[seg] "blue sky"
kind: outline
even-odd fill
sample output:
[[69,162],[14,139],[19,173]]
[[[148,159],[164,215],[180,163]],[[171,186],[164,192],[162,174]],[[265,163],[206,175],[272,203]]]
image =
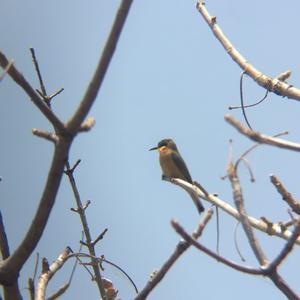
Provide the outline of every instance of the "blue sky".
[[[181,189],[160,180],[161,174],[156,153],[147,151],[163,138],[170,137],[176,141],[193,177],[211,192],[217,192],[221,198],[233,204],[230,182],[219,180],[225,174],[228,155],[228,139],[233,139],[234,157],[238,158],[252,143],[223,121],[229,105],[239,104],[239,78],[241,71],[229,57],[217,41],[195,7],[195,1],[168,1],[148,0],[134,2],[104,83],[90,114],[97,120],[92,132],[78,136],[70,151],[70,164],[80,158],[82,162],[76,172],[76,178],[81,197],[93,201],[87,212],[92,235],[96,236],[106,227],[108,232],[97,248],[97,253],[119,265],[127,271],[141,290],[151,272],[160,267],[172,252],[179,238],[170,226],[170,220],[175,217],[190,233],[197,225],[199,217],[193,203]],[[0,13],[1,48],[8,57],[14,59],[16,65],[35,88],[38,84],[28,47],[35,47],[48,94],[62,87],[66,90],[54,100],[53,109],[63,120],[68,120],[81,99],[94,70],[120,1],[48,1],[3,1]],[[3,180],[0,184],[0,206],[3,213],[11,249],[17,246],[25,233],[35,212],[47,173],[53,149],[51,144],[32,135],[31,128],[52,129],[48,123],[23,92],[10,78],[6,77],[0,84],[1,109],[0,113],[1,137],[0,174]],[[280,6],[271,1],[229,1],[206,1],[207,8],[239,51],[260,70],[271,77],[289,69],[293,72],[289,83],[299,87],[300,72],[298,32],[300,3],[289,0]],[[148,299],[254,299],[284,299],[283,295],[267,280],[238,273],[216,262],[194,249],[190,249],[175,265]],[[300,196],[298,182],[300,165],[297,153],[261,146],[248,156],[257,182],[250,184],[247,170],[242,166],[239,172],[248,211],[254,218],[264,216],[273,221],[288,220],[287,208],[268,180],[270,173],[276,174],[296,198]],[[36,250],[51,262],[68,245],[76,249],[81,236],[79,217],[69,210],[75,205],[68,181],[64,178],[45,233]],[[291,133],[286,138],[296,142],[300,139],[299,124],[300,103],[271,94],[263,104],[247,112],[254,129],[271,135],[287,130]],[[78,268],[72,287],[61,299],[98,298],[97,291],[86,272]],[[234,221],[221,212],[221,254],[239,262],[233,241]],[[116,271],[106,268],[104,276],[114,281],[121,299],[133,299],[134,292],[127,280]],[[296,291],[299,283],[296,266],[300,258],[296,248],[280,272]],[[267,256],[272,260],[284,245],[281,240],[257,233]],[[264,90],[246,77],[244,92],[246,102],[252,103],[264,96]],[[215,218],[204,231],[201,242],[214,249],[216,242]],[[72,266],[70,262],[56,277],[48,288],[49,294],[66,281]],[[21,274],[20,287],[25,288],[28,277],[33,275],[35,255],[32,255]],[[258,266],[240,229],[240,247],[249,265]],[[230,111],[237,118],[243,121],[241,111]]]

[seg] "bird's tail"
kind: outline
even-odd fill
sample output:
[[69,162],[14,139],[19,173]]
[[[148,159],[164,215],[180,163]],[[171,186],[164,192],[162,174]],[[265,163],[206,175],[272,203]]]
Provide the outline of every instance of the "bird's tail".
[[191,192],[189,193],[200,215],[204,210],[204,208],[200,200],[198,195],[195,193]]

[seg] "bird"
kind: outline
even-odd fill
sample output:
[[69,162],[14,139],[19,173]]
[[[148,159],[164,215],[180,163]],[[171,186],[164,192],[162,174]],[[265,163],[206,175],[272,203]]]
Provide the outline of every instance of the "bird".
[[[190,174],[188,169],[182,157],[181,156],[175,143],[172,139],[168,138],[160,141],[157,146],[148,150],[150,151],[154,150],[158,150],[159,154],[159,160],[162,171],[162,179],[169,178],[178,178],[188,182],[188,183],[193,184],[193,181]],[[192,199],[200,215],[204,210],[204,208],[198,197],[194,193],[190,193]]]

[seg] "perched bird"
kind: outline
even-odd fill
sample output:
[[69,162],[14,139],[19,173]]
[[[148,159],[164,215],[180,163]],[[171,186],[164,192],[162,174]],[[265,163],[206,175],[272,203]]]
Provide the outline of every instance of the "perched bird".
[[[161,168],[163,173],[162,178],[164,179],[165,177],[170,178],[178,178],[186,181],[193,185],[193,182],[189,172],[185,163],[179,152],[175,143],[172,139],[164,139],[159,142],[157,147],[154,147],[148,150],[159,150],[159,160]],[[204,208],[198,197],[194,193],[190,193],[194,203],[196,206],[199,213],[203,212]]]

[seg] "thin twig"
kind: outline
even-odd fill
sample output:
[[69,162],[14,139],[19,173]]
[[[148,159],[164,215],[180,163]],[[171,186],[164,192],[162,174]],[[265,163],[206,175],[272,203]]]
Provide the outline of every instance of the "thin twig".
[[[243,153],[237,161],[236,160],[235,166],[235,170],[237,170],[240,162],[251,152],[259,146],[261,145],[260,143],[256,143],[253,145]],[[273,137],[277,137],[285,135],[289,134],[288,133],[288,131],[284,131],[284,132],[279,133],[273,136]]]
[[244,266],[239,265],[215,253],[198,242],[186,232],[180,224],[173,220],[172,225],[178,234],[188,243],[192,245],[201,251],[202,251],[211,257],[224,264],[238,271],[249,274],[256,275],[264,275],[264,272],[260,269],[256,269]]
[[298,143],[291,142],[274,137],[265,135],[258,132],[253,131],[245,127],[238,121],[231,116],[229,115],[225,115],[225,120],[234,127],[242,134],[246,136],[252,140],[261,144],[266,144],[274,146],[299,152],[300,150],[300,144]]
[[91,242],[92,245],[93,243],[94,247],[99,241],[103,239],[104,236],[108,230],[106,227],[99,235],[96,239]]
[[36,72],[37,72],[38,77],[40,85],[41,90],[44,97],[48,96],[47,95],[47,94],[43,80],[41,74],[39,67],[39,65],[36,57],[34,48],[31,47],[30,50],[32,57]]
[[[254,174],[252,170],[251,166],[248,160],[244,157],[240,160],[242,161],[243,161],[243,162],[246,167],[248,171],[250,176],[250,180],[251,182],[255,182],[255,179]],[[236,167],[236,164],[235,165]]]
[[219,41],[222,45],[226,51],[231,57],[240,67],[243,70],[256,82],[267,90],[275,93],[284,97],[287,97],[291,99],[300,100],[300,90],[286,83],[279,77],[272,78],[268,77],[264,74],[251,65],[247,59],[240,54],[229,40],[225,35],[220,28],[217,23],[217,19],[215,16],[211,16],[205,6],[205,2],[198,0],[197,4],[197,8],[200,13],[209,26],[215,36]]
[[37,251],[35,264],[34,268],[33,277],[33,282],[35,282],[37,274],[38,268],[39,258],[39,254]]
[[39,261],[39,254],[37,251],[36,257],[35,264],[34,268],[33,277],[28,279],[28,288],[30,296],[30,299],[33,300],[35,299],[35,282],[37,274]]
[[[92,244],[92,240],[91,236],[90,231],[84,209],[82,203],[73,174],[74,171],[78,164],[79,164],[80,160],[78,160],[75,165],[71,169],[68,160],[66,163],[66,170],[65,172],[67,175],[73,192],[77,207],[77,211],[80,217],[81,222],[86,239],[86,243],[85,244],[87,247],[91,256],[96,258],[96,253],[94,245]],[[97,285],[102,298],[105,300],[106,299],[106,295],[105,290],[102,283],[102,278],[99,266],[97,262],[98,261],[91,260],[94,273],[95,279]]]
[[272,273],[273,271],[274,270],[278,268],[279,266],[286,258],[291,252],[294,246],[296,241],[300,234],[300,218],[299,218],[296,223],[294,230],[291,237],[290,238],[284,246],[282,250],[278,256],[269,264],[266,271],[268,272],[268,271]]
[[281,194],[283,200],[287,202],[287,203],[295,213],[300,214],[300,203],[292,196],[290,192],[288,192],[279,179],[274,175],[270,175],[270,179],[272,183],[280,194]]
[[51,100],[65,90],[63,89],[65,88],[60,88],[59,90],[48,96],[47,95],[48,101],[52,101]]
[[[32,101],[49,121],[51,122],[55,129],[62,133],[66,133],[66,129],[65,129],[64,125],[59,119],[41,98],[27,81],[23,75],[17,69],[14,65],[11,65],[11,66],[8,71],[7,71],[10,76],[19,86],[23,88],[23,89]],[[0,51],[0,65],[4,68],[6,68],[9,64],[8,60],[4,54]]]

